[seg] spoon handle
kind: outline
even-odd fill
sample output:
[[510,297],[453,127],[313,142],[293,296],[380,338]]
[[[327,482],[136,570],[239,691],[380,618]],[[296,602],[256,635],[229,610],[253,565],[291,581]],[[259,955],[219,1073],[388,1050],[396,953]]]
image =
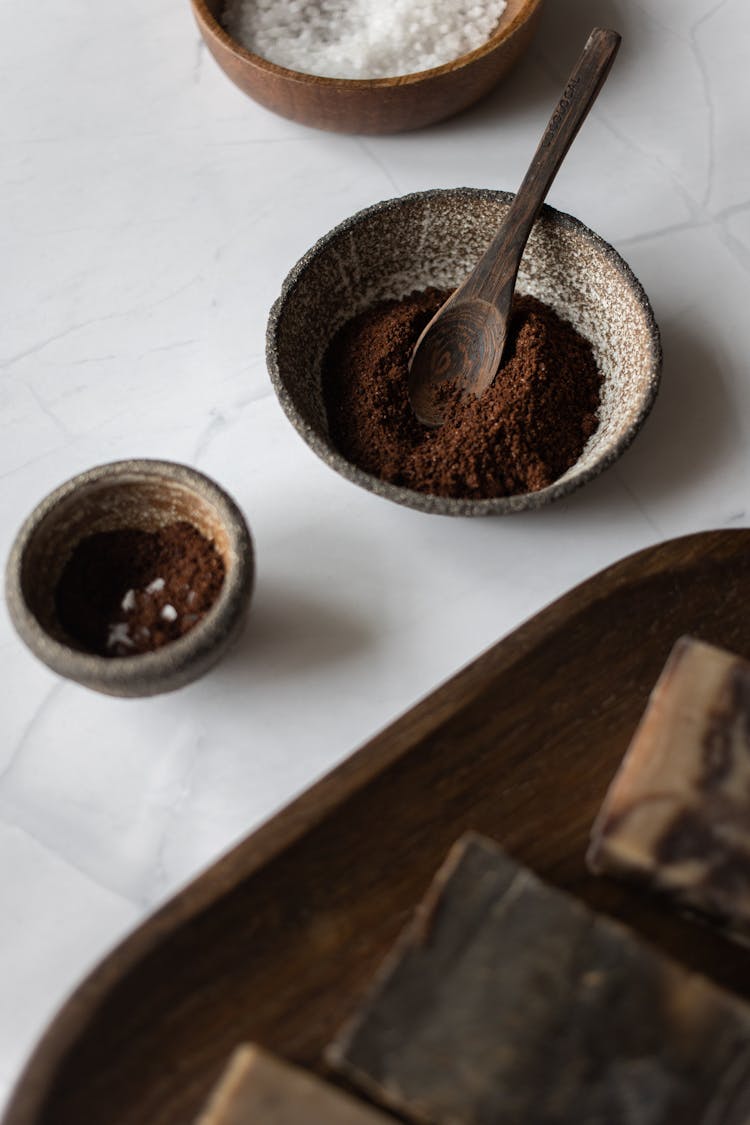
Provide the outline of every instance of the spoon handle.
[[605,81],[620,45],[621,37],[615,30],[594,28],[553,113],[522,183],[509,209],[502,226],[470,276],[454,295],[453,304],[459,299],[480,299],[497,306],[505,314],[511,299],[521,258],[534,222],[563,160]]

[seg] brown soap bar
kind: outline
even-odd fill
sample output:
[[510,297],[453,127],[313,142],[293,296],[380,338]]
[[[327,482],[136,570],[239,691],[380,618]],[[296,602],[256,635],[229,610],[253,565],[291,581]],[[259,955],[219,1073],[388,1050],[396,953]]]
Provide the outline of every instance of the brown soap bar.
[[596,915],[570,896],[547,886],[486,839],[468,835],[454,847],[413,920],[383,968],[364,1007],[327,1050],[327,1061],[353,1084],[416,1121],[445,1125],[722,1125],[746,1125],[750,1117],[750,1007],[641,944],[623,926]]
[[654,689],[642,719],[593,828],[587,863],[596,872],[610,872],[630,877],[666,893],[683,905],[717,918],[739,933],[750,934],[750,664],[728,652],[688,638],[678,640]]
[[304,1070],[292,1066],[254,1045],[242,1045],[235,1050],[226,1069],[195,1125],[308,1125],[394,1125],[392,1119],[318,1079]]

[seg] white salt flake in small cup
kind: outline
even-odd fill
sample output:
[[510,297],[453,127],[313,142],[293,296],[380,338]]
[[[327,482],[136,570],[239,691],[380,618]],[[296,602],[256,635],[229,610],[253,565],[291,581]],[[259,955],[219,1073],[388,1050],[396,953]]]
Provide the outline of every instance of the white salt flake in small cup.
[[136,602],[135,591],[132,589],[128,589],[124,596],[121,603],[121,607],[123,611],[128,612],[135,608]]
[[130,635],[127,623],[115,623],[109,627],[109,631],[107,639],[107,648],[117,648],[121,646],[128,648],[134,648],[134,643]]

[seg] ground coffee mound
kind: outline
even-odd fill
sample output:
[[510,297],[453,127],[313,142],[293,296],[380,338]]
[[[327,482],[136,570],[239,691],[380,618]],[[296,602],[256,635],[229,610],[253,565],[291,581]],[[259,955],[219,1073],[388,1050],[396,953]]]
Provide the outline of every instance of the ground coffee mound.
[[550,308],[529,295],[515,298],[503,365],[481,400],[450,395],[445,423],[438,430],[428,430],[419,423],[410,406],[407,389],[408,362],[419,334],[450,293],[428,288],[400,300],[384,301],[351,320],[334,336],[323,363],[323,391],[332,441],[345,458],[364,470],[394,484],[430,494],[463,498],[490,498],[541,489],[556,480],[578,459],[587,440],[597,427],[600,379],[590,344]]
[[55,595],[57,615],[65,631],[88,651],[105,656],[129,656],[155,650],[190,631],[206,613],[219,594],[225,575],[224,562],[213,544],[188,522],[177,522],[152,532],[129,528],[88,535],[77,545],[61,576]]

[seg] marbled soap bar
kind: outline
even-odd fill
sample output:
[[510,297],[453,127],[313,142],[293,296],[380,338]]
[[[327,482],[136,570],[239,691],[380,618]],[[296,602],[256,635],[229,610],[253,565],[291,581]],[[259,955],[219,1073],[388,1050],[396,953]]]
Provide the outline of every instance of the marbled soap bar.
[[594,872],[612,872],[634,878],[668,894],[682,904],[718,918],[737,931],[750,933],[750,664],[725,651],[685,637],[676,644],[650,698],[649,704],[593,827],[588,862]]
[[237,1048],[202,1114],[195,1125],[301,1125],[393,1125],[392,1119],[298,1068],[288,1064],[256,1046],[247,1044]]
[[456,844],[409,927],[383,968],[365,1005],[327,1051],[327,1061],[350,1082],[413,1120],[441,1125],[744,1125],[750,1118],[750,1007],[640,943],[623,926],[598,916],[572,897],[546,885],[482,837],[468,836]]

